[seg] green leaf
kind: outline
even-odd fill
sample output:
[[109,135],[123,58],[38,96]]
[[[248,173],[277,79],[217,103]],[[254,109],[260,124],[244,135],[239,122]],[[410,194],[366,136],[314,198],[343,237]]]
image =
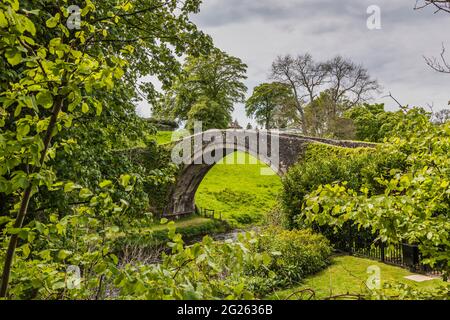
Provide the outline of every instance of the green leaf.
[[83,113],[87,113],[89,110],[89,105],[88,107],[87,103],[83,102],[82,105],[82,111]]
[[79,197],[84,199],[89,197],[93,195],[93,194],[89,189],[85,188],[81,189],[79,193]]
[[99,116],[101,115],[103,106],[102,107],[102,103],[97,101],[95,104],[96,111],[96,115]]
[[13,220],[9,217],[5,216],[0,216],[0,226],[5,224],[11,221]]
[[52,28],[56,27],[59,22],[60,18],[60,14],[58,12],[54,17],[50,18],[46,21],[46,25],[48,28]]
[[31,20],[24,16],[23,17],[23,21],[22,21],[24,24],[25,30],[27,30],[31,35],[35,36],[36,32],[36,29],[34,24]]
[[129,182],[131,178],[131,176],[127,174],[125,174],[120,176],[120,184],[124,187],[128,186],[129,184]]
[[5,28],[8,27],[8,22],[5,15],[4,15],[3,11],[0,11],[0,26],[1,28]]
[[112,185],[112,181],[108,180],[105,180],[103,181],[98,185],[102,188],[104,188],[108,186]]
[[22,249],[23,257],[26,258],[28,257],[31,251],[29,245],[30,244],[25,244],[20,248]]
[[18,65],[22,60],[22,56],[20,52],[16,50],[10,50],[5,53],[6,60],[7,58],[8,63],[14,66]]
[[65,288],[66,285],[64,281],[59,281],[52,285],[52,289],[55,290],[56,290],[60,289]]
[[14,0],[10,1],[11,6],[14,11],[18,11],[19,9],[19,1],[17,0]]
[[18,125],[17,132],[20,137],[23,137],[27,135],[30,131],[30,126],[26,124],[27,125],[23,125],[19,126]]
[[47,109],[52,107],[53,103],[53,97],[49,90],[47,90],[39,92],[36,96],[36,100],[37,104]]
[[60,260],[64,260],[65,259],[72,254],[72,251],[66,250],[60,250],[58,253],[58,257]]
[[64,192],[68,193],[69,192],[70,192],[75,189],[75,184],[73,182],[69,182],[65,184],[64,188]]

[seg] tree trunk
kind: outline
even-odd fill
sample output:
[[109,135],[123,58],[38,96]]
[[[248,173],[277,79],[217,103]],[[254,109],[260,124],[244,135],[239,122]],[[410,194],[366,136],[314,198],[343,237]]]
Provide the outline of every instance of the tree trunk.
[[[17,234],[13,234],[10,239],[5,258],[4,267],[2,273],[0,292],[0,297],[4,299],[7,295],[10,273],[15,252],[19,239]],[[51,142],[53,131],[56,125],[58,116],[62,108],[64,98],[60,97],[55,102],[50,121],[44,140],[44,148],[41,153],[41,157],[39,162],[39,166],[32,169],[32,173],[39,172],[41,167],[43,164]],[[19,211],[14,224],[14,228],[22,228],[24,220],[28,211],[28,207],[32,194],[32,186],[31,184],[24,190]]]

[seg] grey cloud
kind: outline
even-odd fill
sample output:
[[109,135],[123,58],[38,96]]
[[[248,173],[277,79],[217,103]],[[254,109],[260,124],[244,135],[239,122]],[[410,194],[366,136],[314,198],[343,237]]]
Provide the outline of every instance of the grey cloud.
[[406,22],[410,22],[413,15],[416,23],[426,23],[433,15],[433,19],[445,19],[444,15],[434,15],[432,10],[423,10],[421,15],[417,15],[414,9],[414,0],[404,0],[400,1],[384,0],[375,1],[371,0],[340,0],[338,1],[328,0],[218,0],[206,0],[202,7],[202,13],[195,19],[202,25],[208,27],[216,27],[253,20],[262,20],[269,22],[302,19],[325,19],[330,16],[339,17],[343,20],[366,20],[366,10],[369,6],[374,4],[380,6],[386,23],[393,24]]
[[[450,76],[437,74],[429,69],[423,60],[423,55],[439,55],[442,41],[446,42],[450,54],[450,15],[442,14],[435,15],[432,10],[413,11],[415,0],[204,0],[200,13],[192,18],[202,30],[213,36],[216,45],[231,54],[239,57],[249,66],[247,84],[250,93],[256,85],[267,80],[271,63],[278,54],[297,54],[309,52],[318,60],[327,60],[338,53],[364,65],[375,78],[382,84],[384,91],[375,101],[386,102],[388,108],[397,106],[392,100],[382,97],[390,91],[402,102],[406,104],[424,106],[428,103],[434,102],[437,109],[446,106],[450,96]],[[373,3],[381,7],[382,30],[369,31],[366,26],[367,15],[366,8]],[[250,121],[246,116],[243,105],[237,105],[234,115],[243,125]]]

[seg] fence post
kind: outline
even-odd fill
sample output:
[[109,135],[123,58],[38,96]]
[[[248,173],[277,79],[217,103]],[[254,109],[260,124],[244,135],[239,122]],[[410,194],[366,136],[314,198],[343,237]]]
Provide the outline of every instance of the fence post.
[[381,253],[380,251],[381,255],[381,262],[383,262],[384,264],[385,260],[385,246],[383,242],[381,242],[380,249]]

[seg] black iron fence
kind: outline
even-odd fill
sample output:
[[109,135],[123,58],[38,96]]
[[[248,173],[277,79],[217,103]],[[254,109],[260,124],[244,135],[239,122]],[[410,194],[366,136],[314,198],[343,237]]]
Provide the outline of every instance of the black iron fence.
[[380,261],[384,263],[390,264],[406,268],[414,272],[420,273],[440,275],[442,273],[440,270],[434,269],[422,263],[422,258],[420,254],[418,246],[406,244],[399,244],[387,245],[381,242],[373,243],[369,245],[362,245],[355,242],[348,244],[344,247],[336,247],[340,250],[349,253],[353,255],[372,259]]

